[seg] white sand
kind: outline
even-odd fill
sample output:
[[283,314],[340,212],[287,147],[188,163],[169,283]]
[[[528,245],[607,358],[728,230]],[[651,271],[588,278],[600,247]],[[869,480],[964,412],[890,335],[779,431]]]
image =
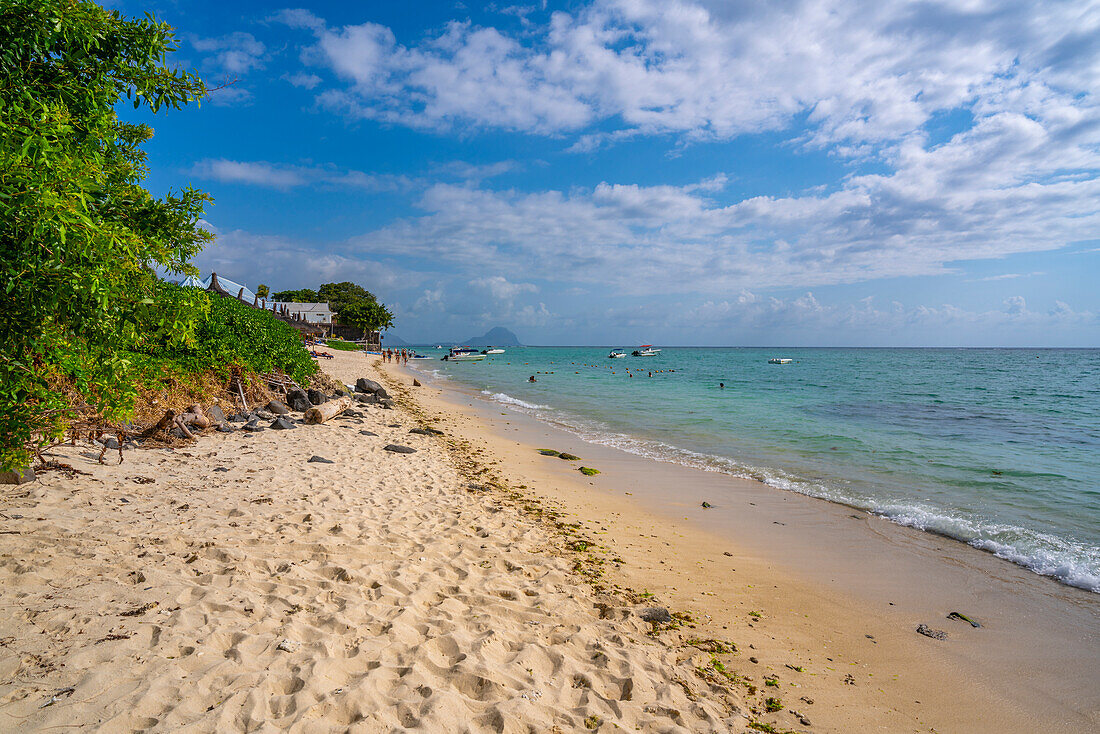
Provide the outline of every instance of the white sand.
[[[701,654],[651,640],[637,617],[601,619],[593,593],[570,572],[571,561],[547,551],[560,542],[491,492],[469,491],[440,439],[407,433],[414,425],[407,414],[371,407],[364,418],[286,431],[206,436],[187,449],[128,451],[123,465],[98,466],[86,447],[55,450],[55,457],[91,474],[70,479],[51,471],[31,485],[0,490],[0,731],[398,731],[544,732],[595,729],[602,731],[742,731],[748,722],[729,695],[693,673]],[[418,453],[403,456],[381,450],[387,442],[413,446]],[[334,360],[369,375],[361,355]],[[333,460],[334,464],[306,463],[313,454]]]

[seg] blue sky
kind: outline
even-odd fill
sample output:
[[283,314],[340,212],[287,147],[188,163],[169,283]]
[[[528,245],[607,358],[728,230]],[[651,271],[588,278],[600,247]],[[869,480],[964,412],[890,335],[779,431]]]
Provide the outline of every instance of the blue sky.
[[351,279],[372,290],[397,313],[394,332],[411,341],[457,340],[501,324],[533,344],[930,345],[1100,346],[1100,8],[1096,2],[764,2],[640,0],[520,4],[345,2],[282,7],[271,3],[121,2],[112,5],[130,16],[149,11],[176,27],[182,42],[174,63],[198,70],[211,85],[233,80],[198,107],[148,118],[157,133],[148,146],[151,188],[157,193],[189,183],[215,196],[205,220],[218,239],[195,262],[237,281],[280,289]]

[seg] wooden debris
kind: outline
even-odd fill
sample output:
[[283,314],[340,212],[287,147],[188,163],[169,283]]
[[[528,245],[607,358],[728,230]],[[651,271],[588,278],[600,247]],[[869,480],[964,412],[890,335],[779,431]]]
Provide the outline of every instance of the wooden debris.
[[351,405],[351,399],[346,396],[342,396],[311,408],[304,413],[304,422],[308,424],[319,424],[331,419],[348,409]]

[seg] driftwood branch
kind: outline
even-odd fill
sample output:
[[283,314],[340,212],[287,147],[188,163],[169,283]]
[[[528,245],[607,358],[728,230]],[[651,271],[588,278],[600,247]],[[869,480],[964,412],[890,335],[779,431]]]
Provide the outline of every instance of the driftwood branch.
[[319,424],[331,419],[348,409],[351,405],[351,399],[347,397],[339,397],[307,410],[304,415],[304,421],[308,424]]
[[175,413],[172,409],[168,409],[163,417],[153,425],[143,431],[140,438],[148,438],[156,433],[166,429],[169,423],[172,422],[175,417]]

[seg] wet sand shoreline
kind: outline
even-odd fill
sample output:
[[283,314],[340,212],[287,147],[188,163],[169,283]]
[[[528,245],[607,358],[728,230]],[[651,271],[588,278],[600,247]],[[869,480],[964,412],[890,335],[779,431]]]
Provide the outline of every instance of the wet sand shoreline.
[[[859,725],[882,731],[1083,731],[1100,725],[1100,603],[1095,594],[1069,587],[951,539],[894,524],[885,519],[836,504],[715,473],[659,462],[583,441],[576,436],[441,380],[428,381],[418,372],[386,365],[387,371],[408,385],[413,374],[426,384],[412,395],[505,461],[516,482],[582,516],[607,520],[612,545],[635,546],[641,552],[620,571],[632,585],[666,576],[650,588],[671,601],[708,613],[718,628],[741,629],[751,637],[762,626],[777,632],[799,653],[821,665],[820,678],[840,680],[820,687],[836,698],[836,727]],[[574,453],[603,473],[585,478],[566,462],[542,457],[534,449],[545,446]],[[844,668],[859,670],[877,693],[855,693],[864,683],[844,684]],[[949,634],[943,642],[915,634],[921,623]],[[954,610],[981,621],[981,629],[945,617]],[[746,621],[748,611],[766,612],[763,623]],[[798,614],[811,616],[809,623],[797,622]]]

